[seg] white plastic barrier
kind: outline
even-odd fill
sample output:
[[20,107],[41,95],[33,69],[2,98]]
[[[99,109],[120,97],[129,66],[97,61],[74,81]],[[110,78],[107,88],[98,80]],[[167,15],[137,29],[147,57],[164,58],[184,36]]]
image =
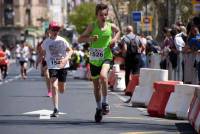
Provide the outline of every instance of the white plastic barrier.
[[199,116],[197,116],[195,124],[195,128],[198,133],[200,133],[200,109],[198,115]]
[[195,94],[197,97],[198,103],[198,107],[196,112],[197,114],[196,115],[196,119],[194,120],[195,122],[194,123],[194,127],[199,134],[200,134],[200,88],[196,88],[195,93]]
[[139,85],[136,87],[132,96],[131,101],[134,107],[134,105],[137,105],[148,106],[149,102],[154,91],[153,84],[156,81],[167,81],[168,79],[168,70],[159,69],[145,68],[141,68],[140,71],[139,81]]
[[124,71],[120,71],[120,72],[115,73],[115,79],[116,77],[114,86],[113,91],[124,91],[125,87],[126,89],[125,80],[125,72]]
[[120,65],[118,64],[114,64],[113,67],[114,72],[120,72]]
[[[188,115],[188,119],[191,125],[195,128],[195,124],[197,127],[196,123],[198,123],[197,118],[199,118],[198,116],[200,115],[198,115],[200,112],[200,88],[196,88],[194,94],[193,98],[191,102]],[[199,131],[198,129],[197,131]]]
[[139,86],[153,86],[153,83],[156,81],[167,81],[168,79],[168,70],[159,69],[145,68],[141,68],[140,71],[139,84],[140,82]]
[[[200,87],[197,85],[190,85],[190,90],[188,88],[188,90],[183,88],[184,92],[181,92],[181,88],[179,91],[178,89],[178,94],[180,94],[184,93],[184,96],[182,96],[181,104],[177,107],[177,117],[180,118],[187,119],[189,110],[189,106],[192,100],[194,93],[196,87]],[[193,91],[190,91],[191,89]]]
[[152,91],[154,90],[150,87],[149,86],[143,87],[145,86],[136,86],[132,96],[131,98],[131,102],[133,106],[147,106],[150,100],[153,93]]
[[188,115],[188,113],[189,107],[193,97],[194,93],[196,87],[200,87],[197,85],[186,84],[180,83],[182,84],[177,84],[175,87],[175,91],[172,93],[171,94],[165,110],[165,115],[168,116],[172,115],[177,117],[181,119],[187,119]]

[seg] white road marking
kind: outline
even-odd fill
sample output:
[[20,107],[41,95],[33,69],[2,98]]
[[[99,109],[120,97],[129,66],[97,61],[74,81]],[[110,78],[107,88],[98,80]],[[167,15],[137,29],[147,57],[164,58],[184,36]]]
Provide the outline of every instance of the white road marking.
[[[50,115],[54,112],[51,110],[41,109],[43,110],[29,111],[31,112],[21,113],[24,115],[34,115],[39,116],[39,119],[50,119]],[[59,112],[59,115],[64,115],[68,113]]]

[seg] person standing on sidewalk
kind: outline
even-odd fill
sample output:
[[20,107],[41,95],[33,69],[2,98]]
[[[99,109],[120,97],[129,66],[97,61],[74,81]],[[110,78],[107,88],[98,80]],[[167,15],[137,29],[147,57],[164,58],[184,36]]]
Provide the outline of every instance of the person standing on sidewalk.
[[102,115],[108,114],[110,109],[110,108],[107,101],[108,79],[108,70],[109,72],[111,62],[113,58],[111,50],[112,45],[116,43],[120,36],[120,32],[118,27],[115,24],[107,22],[106,19],[108,15],[108,5],[102,3],[96,5],[96,16],[97,20],[93,23],[88,25],[88,26],[81,36],[79,37],[78,42],[80,43],[85,42],[89,42],[90,44],[90,50],[89,48],[90,54],[89,60],[91,73],[94,89],[94,94],[96,101],[97,106],[96,110],[95,119],[96,122],[101,122],[102,118]]
[[61,93],[64,93],[66,79],[67,73],[67,69],[69,66],[69,60],[71,56],[73,51],[69,44],[63,37],[59,36],[58,35],[61,27],[60,27],[56,21],[52,21],[49,25],[49,38],[46,38],[42,44],[41,49],[42,47],[42,51],[40,56],[37,62],[36,66],[36,68],[41,61],[42,61],[42,57],[44,56],[47,63],[48,71],[49,69],[50,80],[52,87],[52,99],[54,107],[53,114],[52,112],[51,117],[57,117],[59,113],[58,102],[59,104],[58,91]]

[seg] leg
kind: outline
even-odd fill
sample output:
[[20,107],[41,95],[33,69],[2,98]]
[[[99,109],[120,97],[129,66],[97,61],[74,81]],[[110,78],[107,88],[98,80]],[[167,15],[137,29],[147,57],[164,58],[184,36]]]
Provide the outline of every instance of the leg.
[[101,109],[101,95],[100,88],[101,90],[99,78],[91,80],[93,81],[94,90],[94,94],[97,105],[97,108]]
[[100,81],[102,85],[102,94],[105,98],[107,96],[108,84],[108,76],[107,75],[110,68],[110,64],[103,64],[100,74]]
[[58,82],[57,78],[51,78],[50,81],[51,79],[52,89],[52,100],[54,108],[54,110],[52,114],[51,113],[51,117],[58,117],[59,112],[58,108],[59,110],[58,105],[59,101],[58,90],[57,84],[58,86]]
[[54,107],[55,108],[59,109],[58,108],[58,100],[59,102],[58,97],[58,88],[57,84],[58,86],[58,82],[57,78],[50,78],[50,79],[52,86],[52,99]]
[[101,96],[101,92],[100,91],[101,87],[100,86],[100,82],[99,78],[94,79],[91,81],[93,81],[94,89],[94,94],[97,105],[95,116],[95,122],[101,122],[103,114],[102,111]]
[[24,78],[28,77],[27,76],[27,62],[25,62],[24,65],[24,71],[23,69],[24,73]]
[[59,98],[58,93],[58,80],[57,75],[58,71],[53,69],[49,69],[50,80],[52,87],[52,100],[54,108],[54,111],[51,115],[51,117],[57,117],[59,112],[58,107],[59,100],[58,96]]
[[103,94],[102,101],[102,110],[104,115],[108,114],[110,110],[110,108],[107,102],[107,98],[108,84],[108,79],[107,75],[110,68],[110,64],[103,64],[100,74],[100,80],[101,84],[100,82],[102,89],[101,88],[102,92],[102,96]]
[[58,70],[58,89],[60,93],[64,93],[65,88],[65,84],[67,75],[67,69],[65,68],[63,69]]
[[3,79],[5,79],[7,75],[7,65],[3,65]]
[[65,82],[62,82],[58,81],[58,89],[60,93],[64,93],[65,87]]
[[51,92],[52,89],[50,79],[49,73],[46,65],[44,68],[43,66],[44,72],[45,80],[48,92],[48,96],[51,97],[52,97],[52,90]]
[[101,67],[93,66],[95,65],[90,64],[90,68],[91,76],[93,82],[94,90],[94,94],[97,106],[95,116],[95,122],[101,122],[102,118],[102,111],[101,96],[101,90],[100,92],[101,88],[99,76],[101,69]]
[[24,62],[20,61],[20,69],[21,77],[24,78]]
[[129,65],[126,65],[125,68],[125,78],[126,88],[128,86],[130,75],[131,70],[130,69]]

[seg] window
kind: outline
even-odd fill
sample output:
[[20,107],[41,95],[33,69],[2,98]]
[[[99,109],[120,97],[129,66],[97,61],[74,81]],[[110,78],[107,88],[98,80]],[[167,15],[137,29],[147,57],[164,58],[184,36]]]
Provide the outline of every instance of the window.
[[13,0],[4,0],[4,4],[7,5],[7,4],[12,5],[13,4]]
[[4,21],[5,25],[14,25],[14,12],[12,8],[5,8],[4,11]]

